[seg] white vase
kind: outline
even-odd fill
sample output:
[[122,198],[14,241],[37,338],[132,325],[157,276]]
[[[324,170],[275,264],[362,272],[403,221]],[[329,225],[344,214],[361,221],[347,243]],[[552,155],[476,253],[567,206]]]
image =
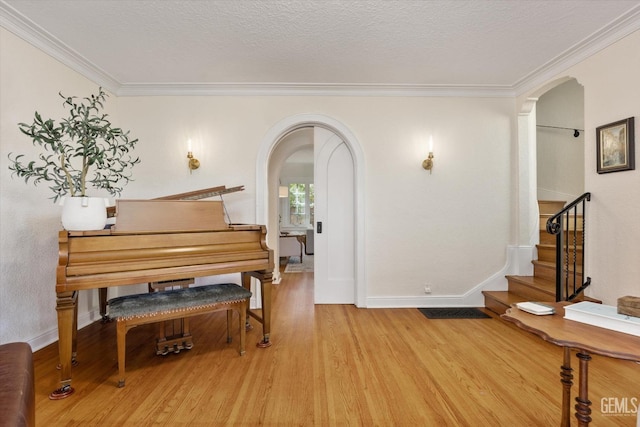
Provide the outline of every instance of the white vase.
[[61,202],[63,207],[62,212],[62,224],[65,229],[71,231],[80,231],[103,230],[107,222],[107,216],[106,209],[108,202],[106,199],[97,197],[65,197]]

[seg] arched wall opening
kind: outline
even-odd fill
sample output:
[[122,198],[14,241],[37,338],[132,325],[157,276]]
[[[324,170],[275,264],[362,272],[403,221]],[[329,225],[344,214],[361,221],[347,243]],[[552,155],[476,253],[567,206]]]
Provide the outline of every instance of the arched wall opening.
[[517,244],[521,249],[519,257],[519,268],[520,274],[527,275],[533,274],[533,267],[530,262],[535,256],[535,246],[539,240],[539,232],[538,185],[538,172],[537,158],[538,154],[537,139],[537,106],[540,97],[557,87],[573,79],[573,77],[566,76],[547,83],[520,98],[517,121],[518,141],[518,213],[516,222]]
[[267,243],[270,248],[278,248],[278,179],[282,165],[286,157],[277,153],[277,147],[288,134],[300,129],[310,127],[321,127],[334,133],[344,141],[350,151],[354,161],[355,227],[355,295],[356,307],[366,307],[366,287],[364,263],[365,234],[364,213],[365,200],[364,165],[364,155],[361,147],[357,139],[347,126],[328,116],[317,114],[300,114],[285,118],[271,127],[261,141],[258,154],[256,168],[256,218],[258,223],[266,224],[268,232],[267,237]]

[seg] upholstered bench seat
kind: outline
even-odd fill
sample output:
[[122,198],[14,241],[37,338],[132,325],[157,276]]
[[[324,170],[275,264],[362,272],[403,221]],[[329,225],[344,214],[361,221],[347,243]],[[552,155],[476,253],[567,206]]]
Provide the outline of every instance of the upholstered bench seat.
[[240,336],[239,353],[244,356],[245,351],[245,327],[248,302],[252,294],[249,290],[235,284],[216,284],[158,292],[130,295],[111,299],[108,303],[109,309],[109,317],[117,320],[117,342],[119,377],[118,387],[124,387],[125,381],[126,334],[130,329],[139,325],[183,318],[218,311],[227,310],[227,332],[228,342],[231,341],[230,325],[232,316],[232,310],[236,310],[239,314],[239,324]]

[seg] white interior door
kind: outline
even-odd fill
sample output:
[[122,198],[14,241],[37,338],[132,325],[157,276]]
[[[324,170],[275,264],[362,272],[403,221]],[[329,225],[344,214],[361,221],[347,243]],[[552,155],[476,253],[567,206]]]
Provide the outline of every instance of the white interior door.
[[355,304],[355,226],[354,167],[352,154],[346,144],[335,133],[322,128],[314,127],[314,172],[315,214],[314,299],[316,304]]

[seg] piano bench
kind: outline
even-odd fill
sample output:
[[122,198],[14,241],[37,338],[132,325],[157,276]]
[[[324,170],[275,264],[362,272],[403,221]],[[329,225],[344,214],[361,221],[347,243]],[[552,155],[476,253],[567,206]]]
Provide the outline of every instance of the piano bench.
[[137,294],[114,298],[108,301],[109,311],[109,318],[117,320],[117,343],[119,378],[117,387],[124,387],[125,379],[126,334],[131,329],[140,325],[177,319],[219,311],[227,311],[227,341],[231,342],[230,326],[232,318],[232,310],[236,310],[239,314],[240,343],[239,348],[240,355],[245,355],[245,326],[249,300],[252,294],[249,290],[235,284],[215,284],[153,293]]

